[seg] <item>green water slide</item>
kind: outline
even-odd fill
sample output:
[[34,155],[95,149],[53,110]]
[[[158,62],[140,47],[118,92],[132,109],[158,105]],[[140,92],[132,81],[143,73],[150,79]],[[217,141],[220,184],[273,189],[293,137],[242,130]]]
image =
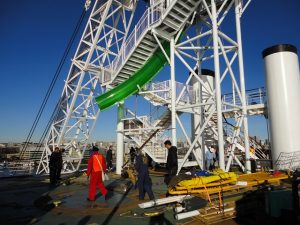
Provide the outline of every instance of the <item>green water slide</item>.
[[[164,66],[168,62],[165,56],[159,47],[154,53],[150,59],[143,65],[143,67],[136,72],[127,80],[120,84],[116,87],[101,95],[96,97],[96,101],[101,111],[103,111],[108,108],[112,106],[116,103],[124,100],[130,96],[138,92],[140,87],[141,88],[146,84],[152,80]],[[170,46],[169,42],[164,42],[162,45],[168,56],[170,52]]]

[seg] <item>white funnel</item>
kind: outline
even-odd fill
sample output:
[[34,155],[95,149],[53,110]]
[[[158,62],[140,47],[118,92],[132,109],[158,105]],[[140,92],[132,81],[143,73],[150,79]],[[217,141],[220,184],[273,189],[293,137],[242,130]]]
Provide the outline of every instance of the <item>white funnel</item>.
[[300,86],[299,65],[296,47],[286,44],[282,45],[277,45],[266,49],[262,52],[265,63],[265,72],[268,102],[268,115],[270,128],[271,148],[272,159],[274,165],[281,152],[286,153],[296,151],[300,151]]

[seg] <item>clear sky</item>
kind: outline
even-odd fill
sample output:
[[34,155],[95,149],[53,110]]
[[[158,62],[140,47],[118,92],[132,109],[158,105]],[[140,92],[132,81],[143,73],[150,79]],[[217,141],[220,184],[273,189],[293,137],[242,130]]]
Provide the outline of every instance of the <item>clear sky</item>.
[[[7,142],[24,141],[29,131],[65,48],[83,9],[84,0],[28,0],[24,1],[16,0],[1,0],[0,15],[0,79],[1,83],[0,92],[0,142]],[[263,49],[272,45],[282,43],[290,43],[300,49],[300,17],[299,12],[300,0],[252,0],[242,19],[242,30],[246,83],[246,89],[256,88],[264,86],[264,78],[263,61],[261,55]],[[94,139],[114,140],[116,127],[116,108],[114,107],[101,114],[93,135]],[[63,81],[66,77],[71,57],[74,53],[77,44],[75,44],[55,88],[33,140],[38,139],[53,109],[54,102],[56,102],[62,90]],[[250,118],[250,134],[266,138],[266,128],[265,121],[262,117]],[[143,112],[149,112],[149,104],[140,103]],[[133,97],[127,101],[132,107],[135,103],[135,98]]]

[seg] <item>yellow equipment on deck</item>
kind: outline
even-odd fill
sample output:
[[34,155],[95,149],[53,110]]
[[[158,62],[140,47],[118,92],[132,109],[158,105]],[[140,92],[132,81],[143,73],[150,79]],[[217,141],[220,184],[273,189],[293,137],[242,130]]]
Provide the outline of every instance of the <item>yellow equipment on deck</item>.
[[226,191],[235,190],[242,188],[256,186],[265,183],[279,183],[280,181],[288,178],[288,175],[281,173],[274,174],[265,172],[261,172],[249,174],[238,175],[232,172],[227,173],[219,170],[213,172],[214,175],[207,177],[197,177],[190,180],[184,180],[179,183],[173,188],[169,188],[168,192],[173,195],[192,194],[201,194],[199,193],[213,194]]

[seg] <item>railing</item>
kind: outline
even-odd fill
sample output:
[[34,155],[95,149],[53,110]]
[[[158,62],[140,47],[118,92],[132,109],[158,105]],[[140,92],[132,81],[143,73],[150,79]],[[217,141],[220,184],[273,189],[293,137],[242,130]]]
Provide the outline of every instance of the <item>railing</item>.
[[35,165],[33,160],[21,160],[23,161],[15,162],[15,161],[3,163],[0,166],[0,177],[16,176],[25,175],[25,174],[28,175],[33,174],[33,173],[35,169]]
[[[269,157],[265,152],[263,149],[262,145],[259,144],[254,138],[249,136],[250,152],[258,158],[261,159],[269,159]],[[234,133],[234,129],[231,125],[227,125],[225,131],[227,136],[232,138],[236,138],[237,140],[237,144],[238,144],[244,147],[245,146],[244,141],[244,135],[241,131],[240,134],[240,135],[236,137],[233,137]]]
[[[165,100],[171,100],[171,93],[170,89],[172,81],[168,80],[160,82],[154,82],[150,83],[145,86],[145,92],[150,92],[156,95]],[[180,99],[181,103],[182,102],[193,104],[196,103],[196,90],[194,90],[192,86],[188,85],[178,82],[176,82],[176,89],[177,99],[185,86],[185,90],[183,94]],[[265,88],[261,88],[253,89],[246,91],[246,101],[247,105],[265,104],[266,100],[266,93]],[[234,107],[234,105],[240,106],[242,105],[237,93],[233,97],[233,93],[229,93],[222,96],[223,109],[226,110],[230,109]]]
[[[165,81],[159,82],[154,82],[150,83],[145,86],[145,92],[147,92],[152,93],[161,98],[167,101],[172,99],[171,98],[171,83],[170,79]],[[192,86],[183,84],[184,83],[176,82],[176,98],[178,98],[182,90],[185,88],[185,90],[183,94],[182,94],[180,98],[180,102],[191,103],[189,104],[195,103],[195,93],[196,93]]]
[[119,57],[118,55],[114,60],[111,65],[111,70],[117,73],[121,67],[126,61],[128,57],[133,51],[137,45],[137,44],[142,38],[145,32],[150,26],[159,21],[168,5],[168,2],[167,2],[163,0],[157,3],[146,10],[139,21],[134,28],[132,32],[126,41],[123,45],[119,53]]
[[[261,104],[265,104],[266,100],[266,92],[264,87],[262,87],[260,88],[248,90],[246,92],[246,105],[252,105]],[[238,106],[242,106],[240,99],[237,93],[236,92],[234,96],[233,93],[229,93],[222,96],[223,109],[226,110],[231,109],[235,106],[234,105]]]
[[275,163],[275,169],[278,170],[295,170],[298,168],[300,168],[300,151],[297,151],[293,152],[281,152],[278,158]]

